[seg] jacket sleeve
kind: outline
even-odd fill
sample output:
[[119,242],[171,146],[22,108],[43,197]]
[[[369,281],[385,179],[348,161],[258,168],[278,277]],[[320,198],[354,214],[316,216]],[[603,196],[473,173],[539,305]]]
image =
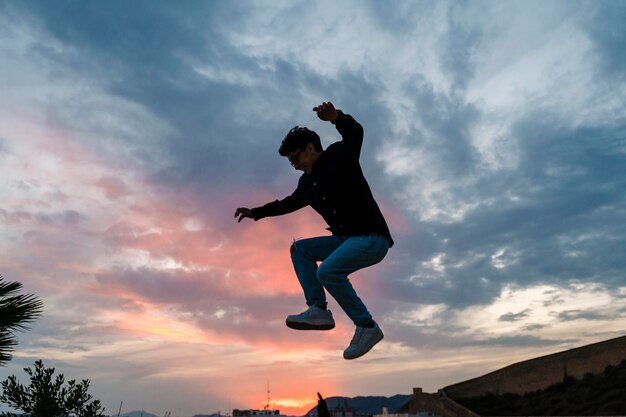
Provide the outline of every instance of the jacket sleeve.
[[281,200],[277,200],[256,208],[252,208],[253,219],[256,221],[266,217],[272,217],[287,214],[298,210],[310,204],[309,203],[306,191],[301,178],[296,189],[292,194]]
[[345,114],[340,110],[338,110],[338,117],[333,123],[342,137],[342,145],[348,157],[358,160],[359,159],[363,141],[364,132],[363,128],[352,116]]

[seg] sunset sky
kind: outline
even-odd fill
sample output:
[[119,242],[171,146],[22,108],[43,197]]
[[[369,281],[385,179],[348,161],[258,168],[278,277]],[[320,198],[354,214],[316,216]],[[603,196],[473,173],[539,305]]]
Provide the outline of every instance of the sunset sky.
[[[269,382],[273,408],[299,416],[315,405],[317,390],[326,396],[410,394],[414,386],[429,392],[517,361],[626,334],[626,2],[622,1],[231,1],[0,1],[0,274],[44,300],[44,314],[27,332],[19,333],[13,360],[0,371],[2,381],[13,374],[26,383],[24,368],[39,359],[68,378],[91,379],[91,393],[103,402],[107,413],[144,409],[160,416],[170,409],[175,416],[263,407]],[[328,100],[360,122],[366,130],[361,165],[397,243],[382,263],[352,275],[351,280],[385,333],[385,339],[363,358],[346,362],[341,356],[355,329],[333,299],[329,302],[338,326],[330,332],[298,332],[285,327],[284,318],[307,308],[288,255],[293,239],[327,234],[324,223],[310,207],[283,217],[237,223],[233,216],[237,207],[255,207],[291,194],[300,176],[277,151],[284,134],[296,124],[318,131],[325,147],[340,138],[332,124],[318,120],[311,108]]]

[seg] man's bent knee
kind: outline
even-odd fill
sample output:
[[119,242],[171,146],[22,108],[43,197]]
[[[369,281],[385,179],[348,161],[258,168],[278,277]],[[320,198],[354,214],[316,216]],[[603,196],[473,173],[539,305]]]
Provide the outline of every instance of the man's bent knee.
[[317,273],[317,277],[319,282],[323,284],[331,284],[335,282],[341,281],[343,277],[339,274],[338,274],[330,268],[326,267],[323,262],[318,268]]

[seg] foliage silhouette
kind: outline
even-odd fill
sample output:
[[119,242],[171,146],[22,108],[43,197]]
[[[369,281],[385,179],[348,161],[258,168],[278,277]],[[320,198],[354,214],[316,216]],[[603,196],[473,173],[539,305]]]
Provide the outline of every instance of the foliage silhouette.
[[5,365],[11,358],[11,353],[14,349],[17,343],[14,335],[15,331],[27,330],[27,324],[39,317],[42,311],[43,303],[36,296],[28,294],[19,294],[23,284],[16,282],[6,282],[0,274],[0,366]]
[[[0,397],[0,402],[8,404],[12,408],[35,417],[64,417],[68,416],[83,417],[102,417],[104,409],[101,405],[99,400],[93,400],[88,391],[90,381],[85,379],[78,383],[74,380],[65,381],[64,375],[60,374],[54,377],[55,368],[45,368],[41,360],[35,362],[34,369],[28,368],[24,369],[30,378],[30,386],[25,386],[19,383],[14,375],[10,376],[7,380],[1,382],[2,390]],[[17,415],[4,412],[1,416],[8,417]]]

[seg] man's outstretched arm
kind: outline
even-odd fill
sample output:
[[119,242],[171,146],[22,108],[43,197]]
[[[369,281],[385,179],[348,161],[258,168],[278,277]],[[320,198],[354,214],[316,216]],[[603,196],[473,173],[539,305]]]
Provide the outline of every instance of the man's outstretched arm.
[[299,185],[293,193],[282,200],[277,200],[266,204],[260,207],[252,208],[241,207],[236,209],[235,216],[240,223],[244,218],[250,218],[256,221],[266,217],[271,217],[278,216],[290,213],[300,209],[308,205],[308,200],[304,197],[305,193],[301,188],[301,185],[299,181]]

